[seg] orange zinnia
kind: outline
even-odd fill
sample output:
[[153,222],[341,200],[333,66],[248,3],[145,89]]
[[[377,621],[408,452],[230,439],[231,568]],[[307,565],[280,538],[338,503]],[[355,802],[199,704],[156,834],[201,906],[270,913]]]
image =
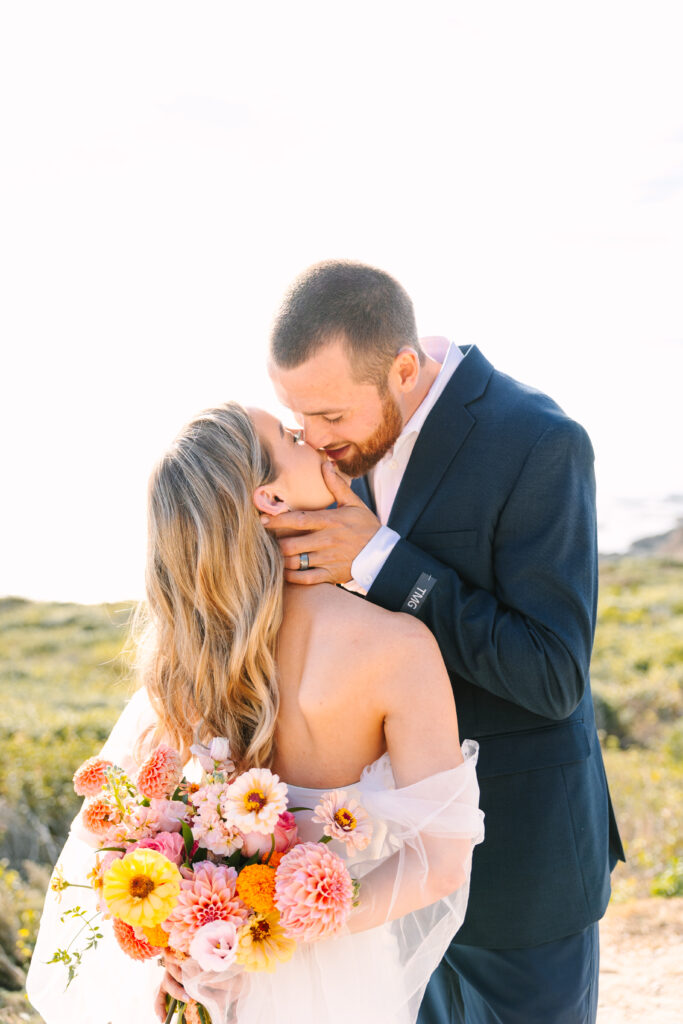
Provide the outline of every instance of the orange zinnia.
[[236,886],[237,894],[245,904],[259,913],[266,914],[270,912],[274,906],[275,878],[275,870],[267,865],[263,864],[253,864],[245,867],[239,874]]

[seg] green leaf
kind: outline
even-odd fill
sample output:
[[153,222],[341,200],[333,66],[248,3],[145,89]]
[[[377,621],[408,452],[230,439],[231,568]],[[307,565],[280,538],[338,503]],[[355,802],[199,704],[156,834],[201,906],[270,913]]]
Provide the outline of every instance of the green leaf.
[[191,829],[187,823],[183,821],[181,824],[182,835],[184,840],[187,856],[190,857],[195,841]]

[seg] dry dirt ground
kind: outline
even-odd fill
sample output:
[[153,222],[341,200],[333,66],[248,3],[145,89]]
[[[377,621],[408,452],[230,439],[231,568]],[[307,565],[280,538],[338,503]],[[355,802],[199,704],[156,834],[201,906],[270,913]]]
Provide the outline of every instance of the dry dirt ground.
[[[611,905],[601,925],[601,961],[598,1024],[683,1024],[683,898],[675,899],[646,899]],[[38,1024],[40,1018],[31,1013],[23,997],[18,994],[0,993],[0,1024]],[[2,996],[10,997],[3,1007]]]
[[673,899],[648,899],[611,904],[601,926],[601,955],[598,1024],[629,1024],[636,1021],[646,1024],[683,1024],[683,898]]

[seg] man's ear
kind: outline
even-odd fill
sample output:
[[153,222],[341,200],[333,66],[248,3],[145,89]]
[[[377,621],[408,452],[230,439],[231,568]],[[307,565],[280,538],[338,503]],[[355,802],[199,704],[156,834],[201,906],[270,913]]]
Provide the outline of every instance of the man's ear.
[[406,346],[400,350],[396,357],[392,366],[392,371],[396,377],[396,383],[400,391],[412,391],[418,381],[420,368],[419,359],[416,351],[410,347]]
[[254,504],[259,511],[270,516],[275,516],[291,510],[274,492],[272,487],[267,485],[263,485],[255,489],[253,496]]

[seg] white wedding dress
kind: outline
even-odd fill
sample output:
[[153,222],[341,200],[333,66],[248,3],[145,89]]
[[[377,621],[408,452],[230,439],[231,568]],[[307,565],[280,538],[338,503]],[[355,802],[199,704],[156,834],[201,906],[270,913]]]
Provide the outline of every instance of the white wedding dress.
[[[241,973],[237,993],[231,985],[232,1002],[220,991],[220,976],[187,977],[186,990],[206,1006],[216,1024],[414,1024],[426,983],[464,917],[469,889],[467,882],[449,897],[371,929],[298,946],[290,962],[280,964],[274,973]],[[397,790],[387,753],[363,771],[360,782],[344,787],[349,795],[358,800],[373,819],[374,835],[368,848],[348,858],[344,847],[334,840],[329,847],[344,857],[352,875],[361,881],[361,902],[372,898],[372,871],[391,858],[395,869],[394,898],[419,890],[429,877],[430,852],[446,842],[469,876],[472,847],[483,839],[483,813],[479,810],[476,772],[477,744],[463,742],[464,764]],[[107,921],[101,922],[102,941],[85,955],[77,977],[66,990],[66,968],[60,964],[47,965],[56,949],[67,946],[77,929],[72,918],[59,922],[64,910],[76,905],[95,910],[91,891],[68,888],[59,904],[56,895],[48,890],[38,938],[27,981],[29,999],[48,1024],[155,1024],[153,1001],[163,971],[154,959],[142,962],[130,960],[119,948]],[[153,717],[145,692],[138,691],[121,715],[101,754],[123,767],[131,768],[136,738]],[[85,843],[78,815],[58,863],[68,881],[84,882],[93,862],[93,848]],[[289,806],[311,808],[296,814],[301,839],[319,840],[322,828],[309,820],[322,791],[291,786],[289,790]]]

